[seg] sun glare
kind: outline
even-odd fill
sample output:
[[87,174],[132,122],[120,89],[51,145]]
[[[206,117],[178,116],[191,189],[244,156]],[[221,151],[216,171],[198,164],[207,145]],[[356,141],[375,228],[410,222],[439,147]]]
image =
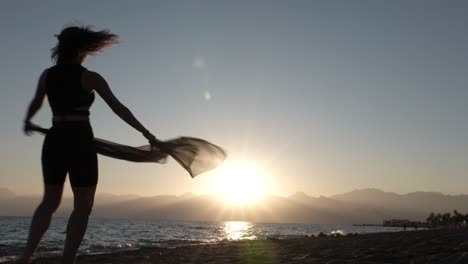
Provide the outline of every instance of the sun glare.
[[262,174],[260,169],[250,164],[238,162],[233,162],[231,163],[226,163],[220,170],[214,180],[214,185],[213,187],[216,193],[224,199],[224,201],[237,204],[249,202],[259,198],[265,193],[265,187]]

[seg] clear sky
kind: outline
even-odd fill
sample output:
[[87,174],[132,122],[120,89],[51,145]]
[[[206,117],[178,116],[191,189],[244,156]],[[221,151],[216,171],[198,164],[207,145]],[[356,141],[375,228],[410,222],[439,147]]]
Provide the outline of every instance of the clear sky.
[[[42,189],[40,157],[43,136],[24,137],[21,128],[26,108],[33,95],[39,74],[51,64],[49,50],[57,43],[54,37],[65,24],[77,21],[108,29],[121,36],[121,43],[86,61],[84,66],[104,76],[117,96],[159,138],[166,139],[181,135],[205,138],[227,149],[230,161],[241,160],[254,164],[262,169],[268,192],[286,196],[300,190],[312,195],[330,195],[358,188],[374,187],[401,193],[416,191],[439,191],[452,194],[468,193],[468,86],[468,1],[328,1],[26,1],[12,0],[0,2],[1,64],[0,129],[0,185],[21,194],[40,193]],[[121,194],[133,193],[147,195],[209,192],[210,183],[217,175],[215,170],[192,180],[173,160],[166,165],[137,164],[100,157],[100,182],[97,191]],[[98,98],[92,108],[92,123],[96,136],[128,145],[144,145],[145,139],[122,121]],[[51,113],[47,102],[33,121],[41,126],[50,126]]]

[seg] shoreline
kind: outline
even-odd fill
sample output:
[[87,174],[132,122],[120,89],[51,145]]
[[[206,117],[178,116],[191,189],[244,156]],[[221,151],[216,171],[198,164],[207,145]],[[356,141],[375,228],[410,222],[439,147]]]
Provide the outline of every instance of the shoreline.
[[[351,234],[339,236],[320,236],[285,239],[269,239],[238,241],[230,241],[218,243],[187,246],[183,246],[175,248],[145,247],[136,250],[94,255],[79,255],[76,263],[164,263],[168,264],[177,263],[413,263],[468,263],[468,229],[437,229],[416,231],[358,234]],[[43,264],[59,263],[59,257],[36,258],[32,263]]]

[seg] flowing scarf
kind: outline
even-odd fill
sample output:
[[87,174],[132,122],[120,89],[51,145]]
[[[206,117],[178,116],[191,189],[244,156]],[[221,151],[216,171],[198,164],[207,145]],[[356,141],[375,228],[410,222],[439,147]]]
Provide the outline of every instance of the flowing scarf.
[[[190,175],[193,178],[200,174],[213,169],[220,165],[226,159],[226,152],[220,147],[205,140],[191,137],[179,137],[174,139],[163,141],[160,146],[147,145],[135,147],[124,145],[98,138],[94,138],[96,149],[98,154],[113,158],[134,162],[145,162],[166,163],[167,157],[170,156],[176,160]],[[33,126],[32,130],[43,134],[47,134],[49,130],[38,126]]]

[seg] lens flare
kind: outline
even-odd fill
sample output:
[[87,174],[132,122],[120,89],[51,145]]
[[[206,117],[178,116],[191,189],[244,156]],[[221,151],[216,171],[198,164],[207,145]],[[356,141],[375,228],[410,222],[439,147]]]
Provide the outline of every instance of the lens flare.
[[204,97],[206,101],[210,101],[212,97],[210,92],[209,91],[205,91],[204,93]]
[[192,66],[194,69],[199,70],[204,70],[206,67],[206,63],[204,58],[200,56],[196,56],[193,61]]

